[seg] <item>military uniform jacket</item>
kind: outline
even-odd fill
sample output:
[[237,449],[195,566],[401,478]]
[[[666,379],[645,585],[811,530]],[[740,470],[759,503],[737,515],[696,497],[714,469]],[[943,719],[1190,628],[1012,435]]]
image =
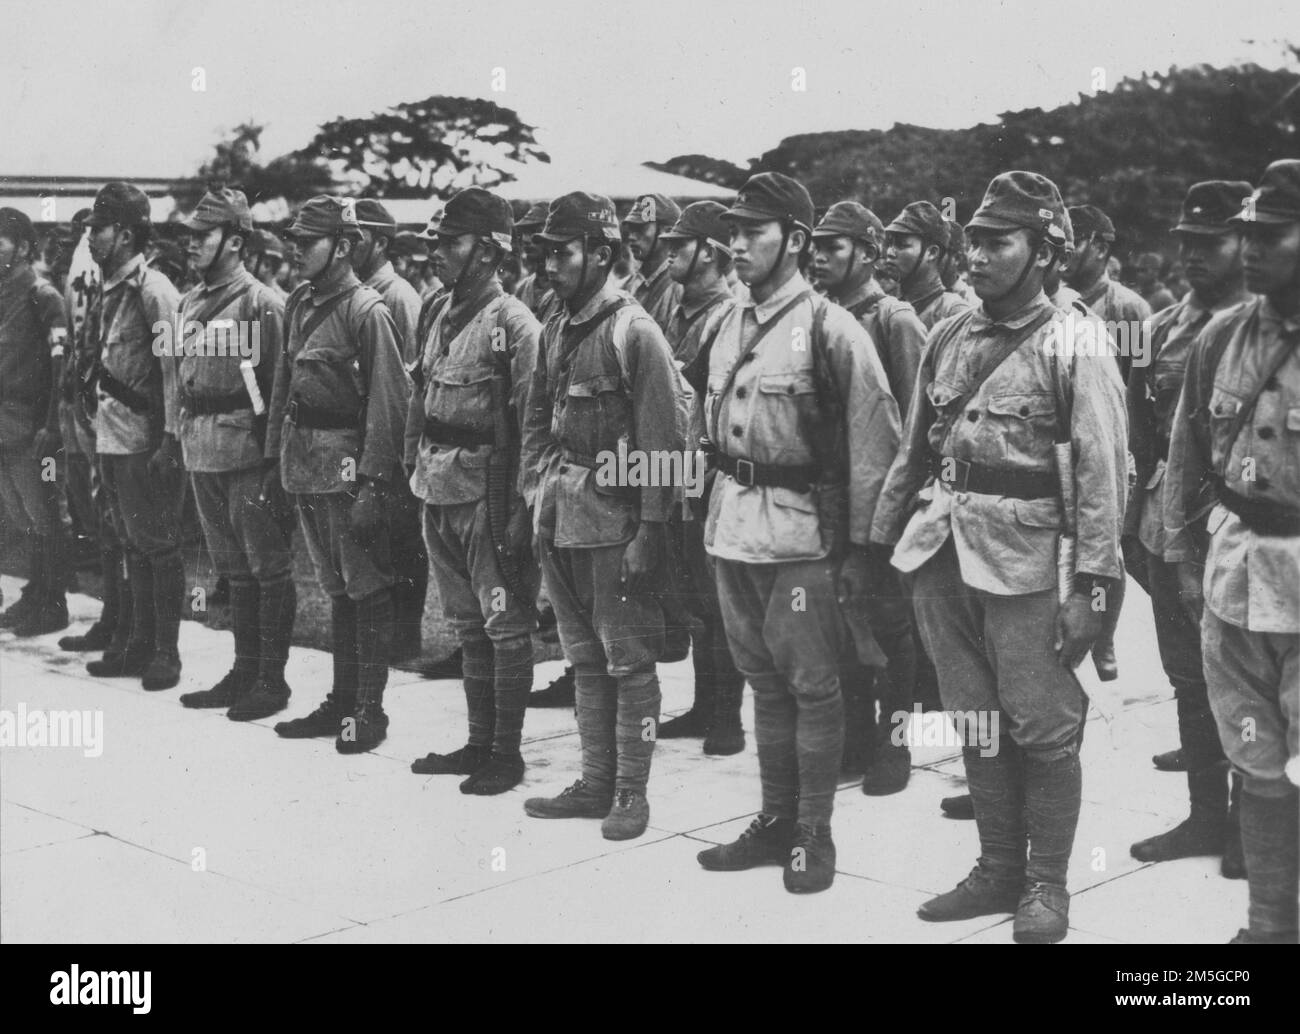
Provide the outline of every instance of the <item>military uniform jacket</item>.
[[1165,544],[1162,495],[1170,440],[1176,408],[1193,343],[1217,310],[1204,308],[1190,291],[1183,300],[1153,316],[1150,323],[1151,363],[1144,368],[1135,368],[1127,386],[1127,405],[1129,420],[1129,448],[1135,460],[1136,487],[1126,520],[1126,534],[1136,535],[1147,550],[1159,557],[1163,556]]
[[[435,444],[421,436],[428,416],[453,427],[491,434],[495,427],[492,380],[506,372],[516,444],[521,441],[530,404],[529,397],[538,351],[539,324],[522,301],[505,293],[494,278],[479,292],[457,304],[448,303],[437,313],[424,339],[420,359],[423,391],[412,394],[406,418],[406,463],[416,468],[409,484],[415,494],[431,505],[450,505],[478,501],[487,494],[486,468],[495,448],[493,444],[465,447]],[[533,505],[537,476],[518,462],[519,478],[517,490],[528,506]],[[466,324],[465,320],[486,296],[487,302]]]
[[[621,544],[633,538],[640,521],[667,522],[674,507],[674,484],[599,485],[593,468],[566,458],[566,453],[592,458],[624,449],[657,457],[682,452],[685,428],[679,425],[679,376],[662,331],[646,311],[607,283],[575,315],[563,310],[543,327],[524,442],[525,463],[539,479],[536,521],[539,532],[561,547],[586,548]],[[622,296],[630,303],[606,319],[575,348],[565,346],[600,310]]]
[[101,454],[124,455],[156,450],[164,431],[179,438],[179,409],[177,365],[173,357],[155,354],[154,342],[170,340],[180,294],[162,273],[145,265],[142,256],[136,254],[110,279],[105,281],[91,308],[89,332],[98,348],[103,369],[125,385],[147,398],[148,409],[138,414],[99,386],[95,426],[97,451]]
[[724,318],[737,305],[734,296],[724,281],[720,281],[709,295],[688,307],[684,301],[676,307],[666,330],[666,336],[673,351],[673,357],[694,392],[687,437],[688,448],[696,449],[705,430],[704,409],[711,349]]
[[[185,466],[190,472],[209,473],[241,470],[260,465],[264,448],[256,430],[252,405],[240,367],[243,357],[239,344],[251,351],[256,341],[254,372],[264,404],[269,407],[273,392],[275,372],[282,361],[284,302],[276,292],[259,282],[241,265],[221,283],[198,285],[182,298],[177,322],[182,332],[174,336],[178,357],[181,400],[180,434]],[[245,407],[229,413],[195,413],[189,400],[214,400],[237,395]],[[192,321],[202,326],[201,347],[188,347],[192,331],[185,333],[186,324]],[[219,355],[224,340],[226,355]]]
[[629,282],[626,289],[662,329],[666,330],[668,322],[681,299],[682,286],[671,278],[668,272],[669,261],[665,260],[655,272],[647,279],[638,271]]
[[870,337],[883,366],[890,389],[899,407],[901,419],[905,420],[913,392],[917,371],[926,340],[927,330],[912,305],[886,294],[873,278],[838,303],[856,317]]
[[[742,486],[735,478],[719,473],[712,490],[704,540],[708,552],[723,559],[753,563],[819,559],[836,547],[834,524],[847,507],[849,540],[866,546],[881,487],[897,451],[900,431],[897,406],[870,338],[854,318],[842,308],[823,301],[826,308],[823,330],[828,372],[846,421],[847,483],[837,483],[834,471],[811,493],[801,493],[782,486]],[[741,365],[725,395],[720,396],[729,373],[750,340],[792,300],[811,291],[807,281],[797,273],[761,304],[749,299],[728,311],[712,347],[705,412],[708,436],[720,451],[737,458],[775,465],[800,466],[821,463],[808,430],[819,414],[812,339],[815,308],[811,294],[783,315]]]
[[[1206,558],[1205,605],[1222,621],[1257,632],[1300,633],[1300,538],[1258,535],[1221,504],[1214,504],[1201,531],[1201,522],[1216,497],[1207,475],[1222,470],[1225,488],[1245,498],[1269,501],[1300,514],[1300,350],[1294,344],[1300,332],[1300,317],[1283,318],[1265,298],[1256,298],[1214,315],[1193,346],[1174,422],[1164,491],[1165,559],[1171,563]],[[1230,425],[1282,349],[1291,347],[1290,356],[1266,386],[1226,457]],[[1221,348],[1222,354],[1216,368],[1211,368],[1212,356]]]
[[[279,458],[283,488],[293,493],[329,493],[353,490],[362,477],[393,481],[402,470],[404,424],[412,384],[401,361],[395,323],[378,294],[354,279],[315,295],[310,282],[299,286],[287,301],[284,360],[277,366],[265,456]],[[295,401],[339,415],[356,414],[356,426],[337,429],[299,427],[291,421],[291,404]]]
[[409,282],[397,274],[391,263],[387,261],[364,283],[379,293],[393,318],[398,334],[400,354],[407,365],[414,362],[420,351],[420,343],[416,332],[422,304],[419,294]]
[[1152,314],[1151,306],[1137,293],[1104,275],[1089,289],[1080,294],[1085,304],[1105,322],[1138,322],[1149,319]]
[[939,284],[936,289],[914,299],[910,299],[910,303],[927,331],[931,331],[941,320],[970,309],[973,305],[960,295],[944,289]]
[[[1126,425],[1122,386],[1111,358],[1076,357],[1072,366],[1064,356],[1054,365],[1047,348],[1054,325],[1065,317],[1042,293],[1005,320],[992,321],[981,307],[938,325],[928,340],[900,453],[885,486],[871,534],[873,541],[896,545],[893,563],[902,572],[917,570],[952,536],[965,584],[999,596],[1038,592],[1057,585],[1056,547],[1061,518],[1058,498],[1020,499],[954,490],[932,476],[930,458],[933,453],[1004,470],[1053,472],[1058,400],[1062,394],[1071,406],[1070,436],[1075,460],[1077,540],[1076,570],[1113,579],[1120,575],[1119,537],[1127,488]],[[1024,331],[1047,307],[1057,315],[1033,332],[969,399],[964,397],[983,359],[999,337]]]
[[0,283],[0,446],[26,446],[45,423],[51,389],[51,357],[63,355],[67,336],[67,322],[63,300],[58,290],[28,267]]

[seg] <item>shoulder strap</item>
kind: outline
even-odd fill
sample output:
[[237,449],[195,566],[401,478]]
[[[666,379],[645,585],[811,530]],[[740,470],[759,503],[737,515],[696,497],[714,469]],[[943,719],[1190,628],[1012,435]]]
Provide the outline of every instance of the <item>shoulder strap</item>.
[[256,281],[252,280],[236,284],[217,298],[215,302],[208,306],[201,316],[191,316],[187,313],[185,318],[192,319],[196,322],[205,323],[232,303],[242,297],[249,292]]
[[[1227,463],[1236,439],[1250,418],[1268,382],[1276,375],[1300,344],[1300,333],[1295,333],[1288,338],[1285,334],[1282,345],[1235,416],[1228,430],[1223,450],[1221,469],[1217,473],[1221,476],[1225,474]],[[1258,325],[1259,311],[1258,305],[1249,318],[1245,333],[1250,335]],[[1226,340],[1214,358],[1212,369],[1216,372],[1226,348]]]
[[1049,305],[1042,314],[1036,317],[1018,331],[1010,335],[990,350],[983,365],[971,382],[962,398],[963,403],[975,396],[991,376],[1036,332],[1053,318],[1059,311]]
[[578,332],[571,337],[567,336],[567,332],[570,328],[566,326],[560,333],[562,349],[561,362],[567,360],[588,337],[609,317],[619,310],[634,303],[633,299],[626,296],[621,296],[597,311]]
[[308,317],[302,326],[301,339],[305,342],[324,322],[333,312],[355,292],[356,288],[339,293],[327,301]]

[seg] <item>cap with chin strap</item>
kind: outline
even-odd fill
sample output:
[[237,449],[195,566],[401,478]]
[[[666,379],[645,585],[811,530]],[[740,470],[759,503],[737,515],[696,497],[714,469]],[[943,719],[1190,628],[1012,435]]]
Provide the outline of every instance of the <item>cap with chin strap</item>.
[[[815,208],[807,189],[795,179],[780,173],[760,173],[750,178],[742,187],[732,205],[720,218],[730,221],[757,222],[779,221],[782,227],[782,240],[778,256],[784,255],[791,231],[802,228],[810,237],[815,219]],[[775,275],[780,264],[778,259],[764,276],[749,286],[751,290],[762,286]]]
[[983,299],[997,301],[1018,291],[1034,267],[1038,243],[1045,241],[1053,245],[1058,259],[1067,242],[1067,228],[1070,224],[1073,210],[1068,214],[1058,188],[1050,179],[1037,173],[1022,171],[1001,173],[990,182],[980,206],[967,226],[967,231],[981,229],[999,231],[1023,229],[1028,230],[1034,246],[1019,277],[1013,286],[995,299]]

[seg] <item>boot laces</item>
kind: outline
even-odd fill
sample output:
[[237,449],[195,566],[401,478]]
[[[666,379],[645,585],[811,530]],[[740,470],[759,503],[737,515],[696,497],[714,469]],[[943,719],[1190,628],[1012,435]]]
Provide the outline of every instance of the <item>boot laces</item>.
[[615,799],[615,807],[621,809],[627,809],[631,807],[637,795],[635,791],[628,789],[621,789],[616,792]]
[[572,784],[561,791],[558,797],[566,797],[582,795],[588,793],[588,787],[584,780],[578,779]]

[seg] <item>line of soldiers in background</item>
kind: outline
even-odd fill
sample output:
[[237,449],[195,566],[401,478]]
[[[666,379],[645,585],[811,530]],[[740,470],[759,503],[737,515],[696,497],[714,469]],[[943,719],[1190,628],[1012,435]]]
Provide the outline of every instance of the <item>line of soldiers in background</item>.
[[[286,299],[244,266],[256,234],[239,191],[211,191],[184,223],[197,284],[184,298],[141,257],[149,235],[147,198],[124,183],[105,187],[85,223],[103,283],[61,316],[30,270],[32,227],[6,213],[0,239],[13,241],[6,285],[36,283],[28,323],[16,324],[5,413],[26,417],[3,450],[5,482],[19,485],[60,440],[79,445],[106,549],[104,615],[66,648],[104,648],[92,674],[138,676],[147,690],[175,686],[181,595],[176,514],[190,484],[210,554],[230,583],[236,664],[213,688],[181,699],[243,721],[280,712],[290,697],[283,670],[295,611],[289,540],[296,522],[332,605],[333,687],[317,711],[275,727],[282,737],[333,735],[341,753],[372,749],[387,731],[382,701],[396,628],[418,626],[429,564],[460,649],[470,735],[462,748],[415,761],[415,772],[464,775],[463,793],[500,794],[523,779],[520,736],[531,683],[535,602],[544,583],[572,675],[584,776],[556,797],[527,800],[534,817],[599,817],[608,839],[639,837],[648,824],[647,778],[656,737],[704,736],[706,754],[743,750],[740,704],[744,681],[753,687],[764,807],[738,841],[699,854],[709,870],[781,864],[789,891],[819,892],[834,880],[831,808],[841,765],[862,770],[867,794],[898,793],[907,783],[911,759],[889,726],[935,683],[947,710],[1001,716],[1008,731],[993,754],[966,747],[969,802],[981,839],[980,863],[956,889],[921,906],[930,922],[1015,911],[1017,941],[1059,941],[1069,924],[1065,876],[1081,799],[1078,753],[1087,701],[1072,671],[1090,650],[1103,678],[1114,677],[1113,634],[1127,567],[1154,601],[1162,658],[1178,698],[1181,752],[1156,764],[1189,770],[1190,819],[1132,849],[1147,861],[1222,851],[1228,872],[1241,838],[1252,897],[1248,940],[1295,940],[1295,821],[1296,586],[1295,349],[1300,162],[1278,162],[1253,194],[1244,182],[1194,185],[1177,228],[1192,283],[1188,296],[1155,319],[1156,363],[1141,369],[1046,347],[1064,319],[1146,322],[1148,303],[1107,276],[1115,228],[1093,205],[1067,209],[1053,183],[1031,172],[997,176],[965,232],[927,202],[910,203],[888,226],[856,201],[833,204],[818,221],[804,187],[779,173],[754,176],[730,207],[643,196],[621,222],[608,198],[576,193],[523,213],[478,187],[458,193],[424,233],[443,289],[422,300],[387,259],[400,234],[380,202],[319,197],[305,204],[287,232],[300,285]],[[23,635],[65,626],[58,491],[28,486],[6,496],[38,543],[31,591],[3,617]],[[698,501],[677,485],[602,484],[599,457],[632,447],[650,454],[692,453],[699,442],[709,455],[709,487]],[[155,361],[153,327],[177,319],[210,329],[230,321],[261,326],[263,361],[253,370],[211,352]],[[657,664],[694,644],[696,703],[685,716],[660,725]],[[1225,752],[1242,780],[1239,835],[1229,817]],[[1062,584],[1054,556],[1063,529],[1072,532],[1076,558]],[[523,279],[507,293],[500,270],[520,250]],[[1137,457],[1138,492],[1128,507],[1128,450]],[[625,249],[638,261],[621,284],[614,276]],[[62,366],[69,314],[77,361]],[[41,378],[63,387],[41,407]]]

